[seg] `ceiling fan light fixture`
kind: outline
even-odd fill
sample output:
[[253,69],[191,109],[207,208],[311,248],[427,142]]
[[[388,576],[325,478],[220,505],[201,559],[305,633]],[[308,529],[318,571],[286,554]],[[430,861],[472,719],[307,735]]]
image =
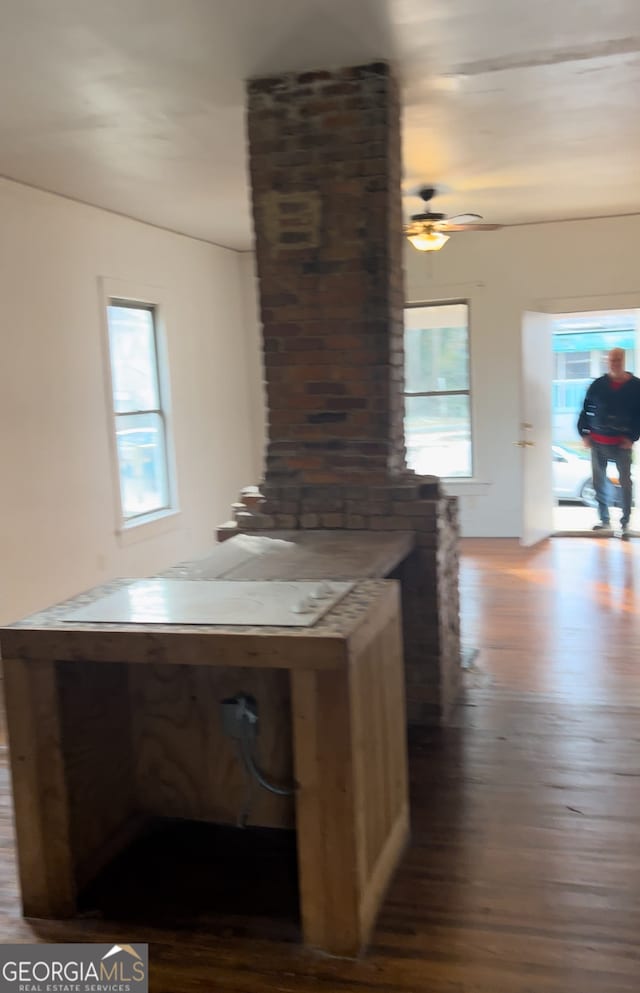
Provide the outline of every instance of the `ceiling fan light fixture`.
[[449,239],[449,235],[444,234],[443,232],[431,231],[423,231],[423,232],[412,234],[407,234],[407,238],[414,248],[421,252],[432,251],[438,251],[444,246]]
[[488,231],[499,230],[503,225],[480,223],[483,219],[481,215],[471,213],[459,214],[449,217],[445,214],[430,209],[430,202],[438,192],[435,186],[425,186],[409,195],[418,195],[425,205],[424,209],[419,213],[411,215],[408,223],[404,230],[406,237],[415,249],[422,252],[438,251],[445,245],[449,238],[449,234],[444,232]]

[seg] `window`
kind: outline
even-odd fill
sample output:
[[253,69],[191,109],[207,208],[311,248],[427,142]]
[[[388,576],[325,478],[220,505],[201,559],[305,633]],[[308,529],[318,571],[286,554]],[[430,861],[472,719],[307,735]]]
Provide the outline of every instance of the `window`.
[[466,303],[412,306],[405,310],[405,438],[408,466],[420,474],[433,474],[443,477],[471,477],[472,470],[469,352],[469,309]]
[[556,353],[556,379],[573,380],[578,380],[589,379],[591,375],[591,352],[583,351],[574,352]]
[[156,313],[155,306],[110,298],[107,307],[107,319],[116,453],[117,458],[121,511],[124,524],[140,523],[150,515],[169,510],[171,505],[166,419],[162,395]]
[[552,402],[553,410],[560,412],[572,413],[580,408],[587,388],[594,377],[591,373],[592,363],[592,351],[558,351],[559,348],[569,349],[577,340],[577,335],[556,335],[554,339],[554,352],[555,368]]

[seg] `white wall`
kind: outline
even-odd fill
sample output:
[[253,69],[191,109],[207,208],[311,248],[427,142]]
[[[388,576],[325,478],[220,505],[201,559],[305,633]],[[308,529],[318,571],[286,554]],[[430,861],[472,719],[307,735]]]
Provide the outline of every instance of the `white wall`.
[[[0,288],[1,310],[0,413],[0,622],[4,623],[114,577],[148,575],[186,557],[205,552],[213,543],[215,526],[225,520],[241,486],[257,481],[260,465],[254,431],[255,375],[249,371],[256,352],[245,321],[246,281],[241,255],[0,179]],[[111,419],[105,398],[99,277],[159,288],[165,307],[181,515],[126,542],[117,535],[110,443]]]
[[519,439],[520,407],[520,344],[523,311],[540,309],[548,313],[638,307],[640,303],[640,276],[637,247],[640,242],[640,217],[627,217],[515,227],[496,232],[455,235],[439,253],[421,254],[409,247],[406,256],[406,292],[409,303],[468,298],[471,308],[471,362],[475,455],[475,481],[448,485],[449,491],[460,495],[462,533],[471,536],[519,536],[521,532],[521,450],[513,445]]

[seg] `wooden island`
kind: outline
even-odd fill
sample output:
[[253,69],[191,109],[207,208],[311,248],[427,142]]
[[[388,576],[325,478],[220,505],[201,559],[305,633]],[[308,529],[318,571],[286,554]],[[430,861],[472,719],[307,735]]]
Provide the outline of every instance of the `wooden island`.
[[[25,916],[63,918],[77,913],[79,892],[155,818],[179,818],[216,824],[235,824],[246,786],[245,773],[219,723],[219,701],[242,690],[256,699],[260,715],[259,760],[274,781],[297,785],[292,799],[257,790],[249,825],[296,830],[300,912],[304,943],[335,954],[356,955],[365,945],[389,881],[407,841],[409,829],[404,685],[399,590],[396,581],[355,578],[351,589],[311,627],[208,624],[79,622],[68,615],[141,581],[117,580],[1,630],[0,637],[3,657],[22,901]],[[221,571],[245,569],[253,556],[255,569],[287,572],[281,562],[291,550],[282,545],[267,568],[268,554],[247,556],[230,541],[214,551],[225,557]],[[217,581],[202,574],[216,569],[205,559],[171,569],[162,582],[188,578],[195,588]],[[345,574],[334,566],[330,578]]]

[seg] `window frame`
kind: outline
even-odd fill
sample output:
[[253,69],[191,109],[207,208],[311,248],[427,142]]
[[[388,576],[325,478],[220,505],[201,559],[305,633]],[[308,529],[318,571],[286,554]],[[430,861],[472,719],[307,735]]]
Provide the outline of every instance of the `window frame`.
[[[178,497],[170,399],[169,360],[166,337],[165,304],[161,287],[135,285],[101,277],[100,282],[100,295],[103,337],[104,376],[109,426],[109,445],[111,457],[116,533],[124,543],[174,529],[179,515]],[[140,411],[117,412],[114,394],[108,312],[109,306],[119,306],[151,311],[153,318],[154,352],[159,408]],[[164,432],[164,451],[168,506],[125,518],[122,496],[122,485],[117,440],[118,418],[136,413],[152,413],[161,416]]]
[[[433,309],[441,307],[458,306],[465,306],[467,318],[466,323],[468,375],[468,388],[463,390],[458,389],[452,390],[406,391],[406,377],[403,386],[404,414],[406,418],[406,399],[415,397],[444,396],[468,396],[469,422],[470,459],[470,470],[468,475],[444,476],[440,478],[453,484],[474,482],[476,478],[475,423],[474,409],[473,404],[474,392],[472,388],[472,310],[470,298],[457,298],[432,301],[426,301],[406,303],[404,307],[404,312],[417,309]],[[406,349],[406,322],[403,337],[403,344]],[[404,437],[406,449],[406,433]]]

